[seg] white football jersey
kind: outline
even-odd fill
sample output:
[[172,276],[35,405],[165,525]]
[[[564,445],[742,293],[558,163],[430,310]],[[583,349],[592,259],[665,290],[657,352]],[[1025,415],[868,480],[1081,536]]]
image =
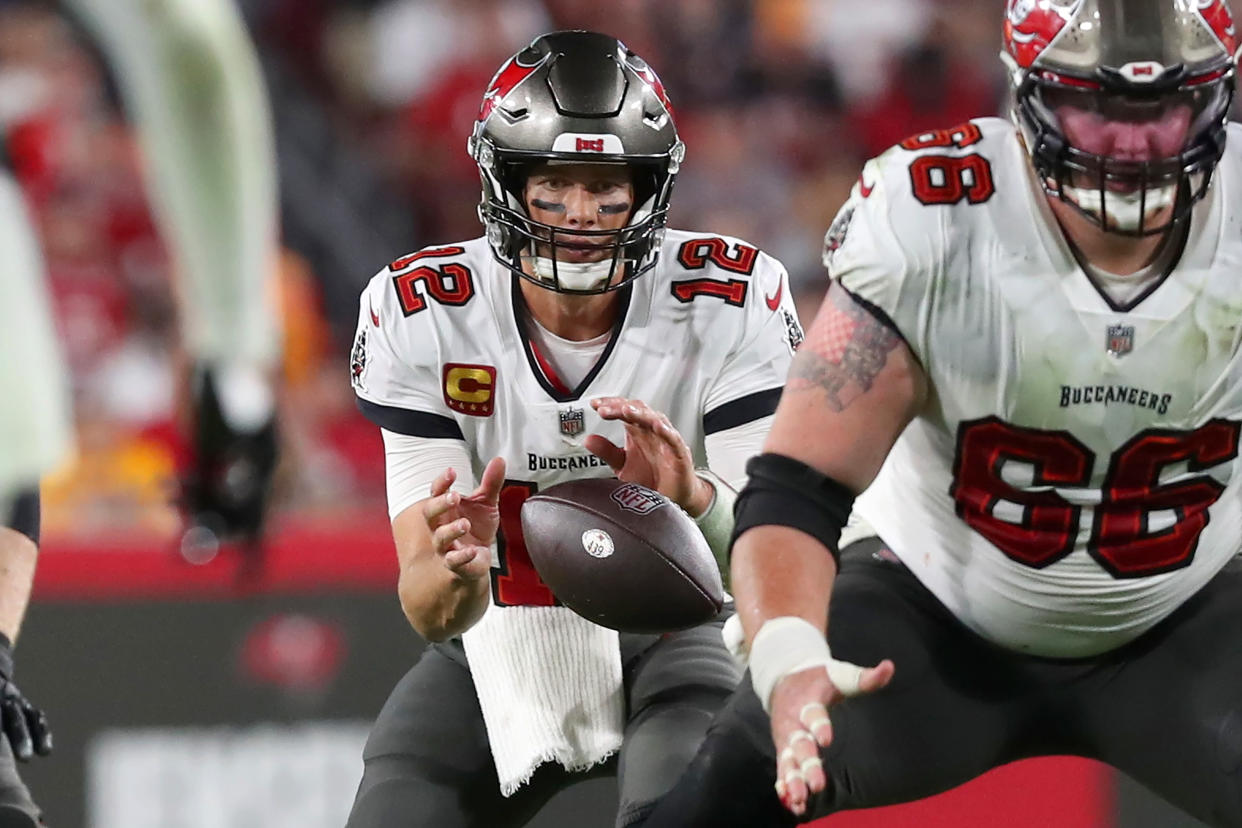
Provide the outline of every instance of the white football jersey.
[[889,318],[926,372],[932,389],[926,409],[902,434],[875,482],[857,501],[856,509],[932,592],[965,624],[1003,646],[1046,656],[1077,657],[1104,652],[1134,638],[1167,616],[1206,583],[1242,547],[1242,508],[1237,470],[1242,399],[1239,334],[1242,317],[1242,213],[1228,206],[1242,196],[1242,127],[1230,126],[1228,147],[1208,196],[1196,206],[1185,246],[1170,271],[1127,305],[1115,304],[1088,279],[1058,228],[1011,123],[982,118],[956,128],[916,136],[868,163],[825,240],[825,262],[840,284]]
[[562,608],[534,569],[522,536],[520,509],[525,499],[540,489],[569,479],[610,476],[612,469],[585,449],[585,436],[596,432],[623,446],[624,425],[600,420],[588,403],[592,397],[616,395],[640,399],[667,415],[692,450],[696,465],[706,465],[705,437],[773,414],[800,332],[782,265],[744,242],[713,235],[668,231],[657,266],[620,293],[622,309],[608,343],[595,368],[570,389],[528,334],[528,320],[517,277],[496,262],[485,239],[425,250],[399,259],[375,277],[364,292],[350,367],[360,407],[369,418],[387,430],[418,437],[464,440],[476,481],[489,459],[505,456],[508,476],[500,496],[500,532],[491,571],[491,608],[462,637],[503,794],[509,795],[526,782],[538,765],[552,760],[573,771],[593,766],[621,747],[626,715],[619,636]]
[[611,395],[639,398],[667,415],[692,450],[697,466],[706,466],[704,436],[773,414],[800,332],[784,268],[774,259],[736,238],[669,230],[656,268],[634,281],[622,297],[623,309],[604,356],[577,388],[567,388],[525,333],[524,307],[513,275],[496,262],[485,239],[423,250],[398,260],[375,276],[363,293],[351,364],[353,383],[363,414],[385,429],[414,436],[465,439],[477,480],[489,459],[500,454],[507,460],[507,481],[501,495],[501,535],[493,570],[492,601],[501,606],[552,606],[555,598],[535,573],[521,537],[520,505],[539,489],[573,478],[612,476],[611,468],[584,448],[585,436],[596,433],[624,446],[624,426],[601,420],[589,405],[590,398]]

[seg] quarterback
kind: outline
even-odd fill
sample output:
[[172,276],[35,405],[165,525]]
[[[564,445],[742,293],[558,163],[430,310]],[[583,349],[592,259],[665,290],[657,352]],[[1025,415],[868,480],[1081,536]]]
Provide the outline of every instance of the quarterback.
[[503,65],[486,93],[469,145],[482,179],[484,238],[428,248],[396,259],[363,291],[350,371],[361,410],[382,429],[402,607],[414,629],[433,644],[390,695],[364,751],[365,770],[349,822],[350,827],[521,825],[557,790],[588,773],[617,773],[620,785],[619,826],[638,821],[681,772],[740,673],[721,640],[719,621],[667,636],[627,635],[596,626],[560,605],[532,567],[518,518],[522,501],[542,488],[573,478],[611,476],[657,488],[697,519],[709,543],[723,555],[731,525],[732,488],[742,484],[746,459],[759,452],[801,334],[782,265],[743,240],[665,228],[670,193],[684,153],[666,93],[651,68],[615,38],[574,30],[541,36]]
[[741,630],[732,640],[751,670],[677,788],[661,804],[648,825],[782,825],[780,813],[744,811],[745,785],[778,791],[792,820],[910,800],[947,790],[1007,761],[1042,754],[1075,754],[1109,763],[1196,817],[1213,825],[1241,825],[1242,593],[1239,438],[1242,433],[1242,212],[1242,134],[1226,121],[1235,85],[1237,34],[1222,0],[1010,0],[1004,25],[1004,58],[1014,90],[1012,122],[985,118],[912,137],[868,164],[826,237],[825,258],[833,283],[794,365],[769,436],[738,502],[731,568]]
[[[219,534],[257,534],[274,459],[274,397],[269,378],[278,354],[279,329],[269,284],[276,253],[275,157],[271,125],[257,60],[235,7],[227,0],[69,0],[61,6],[88,24],[116,71],[128,111],[141,139],[158,220],[177,265],[186,347],[196,363],[192,385],[197,472],[183,496],[192,519]],[[12,648],[26,610],[37,557],[40,478],[69,457],[73,441],[69,383],[56,340],[37,237],[0,149],[0,334],[0,442],[0,722],[7,739],[0,739],[0,828],[27,828],[41,823],[40,813],[19,777],[12,756],[25,760],[52,749],[46,716],[22,696],[13,682]]]

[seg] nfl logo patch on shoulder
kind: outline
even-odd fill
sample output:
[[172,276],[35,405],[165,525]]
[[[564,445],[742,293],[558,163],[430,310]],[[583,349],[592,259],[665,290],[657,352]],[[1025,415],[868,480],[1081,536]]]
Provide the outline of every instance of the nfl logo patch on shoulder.
[[1132,350],[1135,331],[1135,327],[1131,325],[1115,324],[1107,327],[1106,347],[1109,354],[1115,357],[1123,356]]

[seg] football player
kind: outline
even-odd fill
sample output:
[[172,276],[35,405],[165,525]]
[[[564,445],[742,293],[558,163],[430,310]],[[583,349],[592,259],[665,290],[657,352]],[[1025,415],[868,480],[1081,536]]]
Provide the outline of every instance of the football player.
[[[66,9],[80,16],[99,39],[115,70],[148,161],[153,203],[179,272],[187,349],[195,360],[193,381],[196,475],[187,485],[184,503],[193,521],[217,536],[256,537],[275,457],[273,373],[279,334],[271,284],[276,248],[275,160],[271,124],[256,57],[234,5],[221,0],[70,0]],[[19,777],[12,756],[24,760],[51,750],[51,737],[44,714],[24,699],[13,682],[12,650],[25,612],[37,558],[40,476],[66,460],[72,449],[72,420],[67,378],[56,343],[36,237],[11,174],[0,163],[0,236],[5,253],[0,269],[0,386],[7,402],[0,407],[0,675],[0,724],[7,739],[0,739],[0,828],[24,828],[40,823],[39,811]]]
[[[827,236],[825,259],[834,281],[794,365],[770,434],[738,502],[732,578],[751,676],[731,701],[686,775],[647,824],[684,826],[782,824],[778,814],[740,807],[775,786],[793,819],[926,797],[1009,761],[1039,754],[1076,754],[1108,763],[1213,826],[1242,824],[1237,757],[1242,756],[1242,566],[1242,469],[1242,306],[1237,263],[1242,257],[1242,134],[1226,120],[1235,86],[1236,29],[1223,0],[1009,0],[1002,55],[1013,85],[1013,123],[987,117],[912,137],[868,164]],[[852,506],[869,526],[845,526]]]
[[350,827],[521,825],[557,791],[588,773],[617,773],[620,789],[619,826],[639,820],[679,774],[740,674],[720,638],[719,622],[664,636],[619,634],[586,621],[558,603],[532,566],[518,517],[523,501],[539,489],[573,478],[617,476],[658,489],[695,517],[712,547],[722,553],[731,527],[732,489],[743,481],[745,460],[759,451],[801,333],[782,265],[750,244],[716,234],[665,229],[670,193],[684,153],[665,90],[650,67],[616,39],[584,30],[542,35],[502,66],[486,94],[468,146],[481,174],[483,238],[432,247],[396,259],[363,291],[351,369],[360,409],[382,429],[402,607],[415,630],[432,643],[385,703],[364,751],[365,769],[349,822]]

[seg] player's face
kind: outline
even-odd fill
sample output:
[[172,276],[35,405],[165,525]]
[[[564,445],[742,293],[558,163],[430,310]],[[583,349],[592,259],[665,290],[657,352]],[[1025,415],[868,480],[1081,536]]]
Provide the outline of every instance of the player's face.
[[[634,191],[630,169],[620,164],[541,164],[529,173],[524,192],[524,199],[529,216],[538,222],[569,231],[580,230],[592,233],[621,229],[627,224],[633,211]],[[615,237],[591,234],[575,235],[571,233],[556,233],[556,258],[560,261],[579,263],[595,262],[612,257],[613,251],[607,245],[615,243]],[[539,250],[539,255],[548,256],[548,250]]]
[[[1175,157],[1186,148],[1195,114],[1190,98],[1179,95],[1150,99],[1136,99],[1090,92],[1068,91],[1049,96],[1051,107],[1070,145],[1080,150],[1118,162],[1151,162]],[[1108,187],[1116,191],[1134,189],[1135,185],[1119,181],[1108,181]]]

